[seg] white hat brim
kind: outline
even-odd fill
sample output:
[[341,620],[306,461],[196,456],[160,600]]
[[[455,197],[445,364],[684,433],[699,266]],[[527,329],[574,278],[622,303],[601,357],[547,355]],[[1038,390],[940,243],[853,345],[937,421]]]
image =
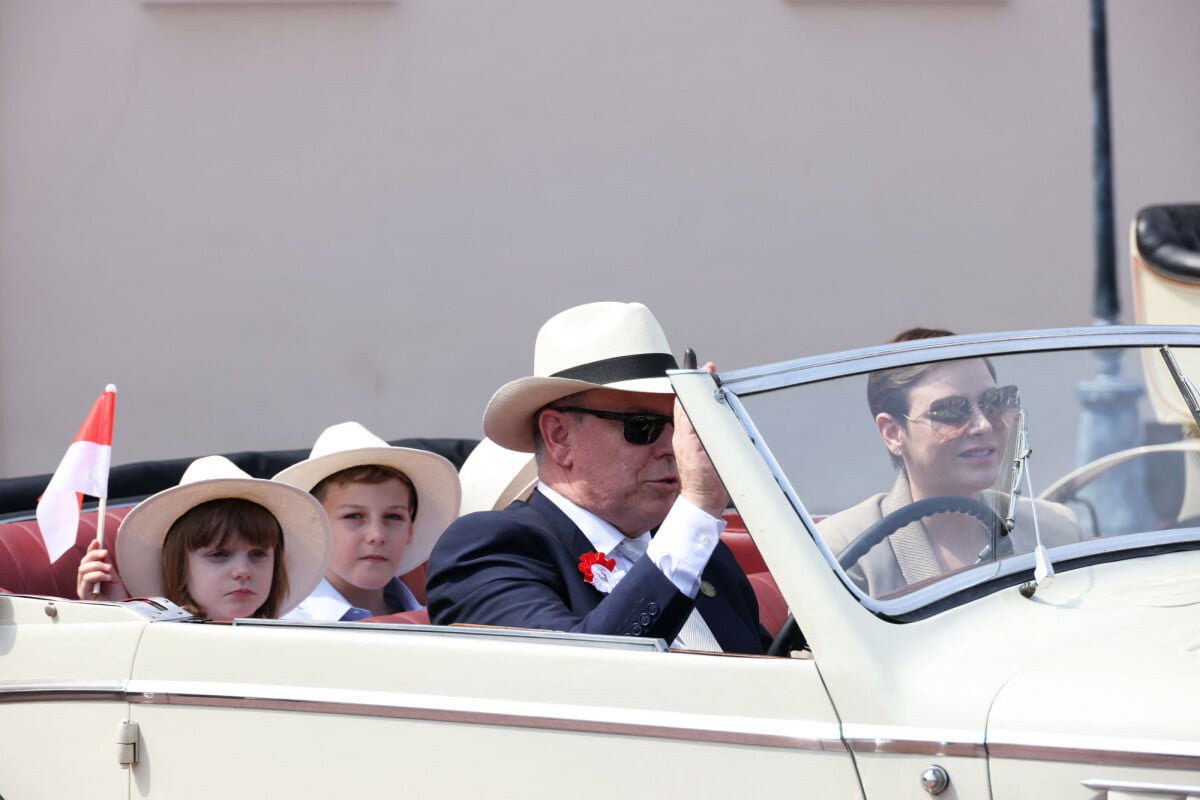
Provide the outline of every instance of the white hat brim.
[[481,511],[500,510],[516,499],[526,500],[538,481],[536,460],[529,454],[504,448],[485,437],[476,446],[465,460],[459,473],[462,490],[461,515]]
[[427,561],[437,540],[458,514],[461,498],[461,491],[458,473],[453,464],[439,454],[413,448],[387,446],[343,450],[304,460],[279,472],[273,479],[308,492],[328,476],[349,468],[370,465],[385,466],[404,473],[412,482],[417,494],[417,512],[413,527],[413,538],[397,566],[396,576],[405,574]]
[[581,380],[549,377],[525,377],[510,382],[500,387],[491,398],[484,412],[483,424],[485,435],[503,447],[520,452],[533,452],[533,417],[538,410],[555,401],[573,394],[594,389],[606,389],[630,392],[673,395],[674,391],[666,375],[660,377],[640,378],[605,384],[599,384]]
[[162,573],[162,548],[167,532],[177,519],[189,510],[207,501],[228,498],[246,499],[263,506],[277,519],[283,532],[285,560],[289,586],[288,594],[281,599],[277,614],[281,616],[294,608],[315,589],[328,569],[331,555],[331,537],[328,519],[317,499],[301,489],[271,480],[251,478],[214,478],[172,487],[147,498],[128,513],[118,529],[116,552],[117,571],[131,595],[137,597],[163,596]]

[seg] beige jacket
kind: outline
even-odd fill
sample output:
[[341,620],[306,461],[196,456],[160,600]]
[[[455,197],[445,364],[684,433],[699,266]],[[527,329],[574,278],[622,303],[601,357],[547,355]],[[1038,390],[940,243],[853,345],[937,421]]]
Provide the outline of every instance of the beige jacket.
[[[942,573],[943,569],[938,562],[924,528],[919,520],[898,530],[865,554],[846,574],[872,597],[882,597]],[[816,525],[828,547],[835,556],[846,548],[856,537],[885,516],[912,503],[907,477],[902,471],[890,491],[872,496],[852,507],[825,518]],[[1047,548],[1078,541],[1083,537],[1074,513],[1065,505],[1022,497],[1018,503],[1014,529],[1010,534],[1014,553],[1032,552],[1036,545],[1033,522],[1033,509],[1036,502],[1038,529]],[[985,500],[996,507],[1001,497],[997,492],[984,492]]]

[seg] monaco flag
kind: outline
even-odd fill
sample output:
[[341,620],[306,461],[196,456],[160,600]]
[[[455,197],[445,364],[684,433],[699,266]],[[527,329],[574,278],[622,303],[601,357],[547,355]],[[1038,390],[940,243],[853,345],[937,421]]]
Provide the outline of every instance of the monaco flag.
[[105,499],[111,460],[113,420],[116,388],[111,383],[97,399],[52,477],[37,506],[37,521],[51,562],[57,561],[76,541],[83,494]]

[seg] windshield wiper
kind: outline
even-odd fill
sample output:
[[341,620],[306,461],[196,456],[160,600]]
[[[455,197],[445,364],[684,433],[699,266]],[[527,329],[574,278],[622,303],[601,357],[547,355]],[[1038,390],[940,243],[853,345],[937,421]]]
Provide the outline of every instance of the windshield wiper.
[[1025,466],[1032,453],[1028,438],[1028,430],[1025,426],[1025,408],[1018,411],[1013,451],[1013,466],[1008,475],[1008,511],[1004,517],[1004,526],[1002,530],[992,530],[990,539],[980,552],[975,564],[982,564],[993,559],[1003,558],[1013,554],[1013,540],[1007,538],[1016,526],[1016,503],[1021,493],[1021,476],[1025,476]]
[[1028,443],[1027,428],[1025,424],[1025,410],[1018,411],[1018,420],[1015,430],[1015,438],[1012,448],[1013,458],[1006,489],[1008,500],[1007,512],[1003,519],[1003,530],[993,530],[989,543],[981,550],[975,563],[979,564],[1012,554],[1012,544],[1008,534],[1015,528],[1015,519],[1020,491],[1020,482],[1026,471],[1026,466],[1031,453]]
[[1183,373],[1173,353],[1168,345],[1161,345],[1160,353],[1196,425],[1200,428],[1200,394],[1193,383]]
[[1019,412],[1019,420],[1015,433],[1015,441],[1012,447],[1013,459],[1006,490],[1009,500],[1006,513],[1003,519],[1003,528],[999,530],[993,529],[989,542],[981,549],[975,563],[980,564],[1011,555],[1012,551],[1011,539],[1007,536],[1014,528],[1020,481],[1025,472],[1026,464],[1031,453],[1027,443],[1027,431],[1024,421],[1024,409]]
[[1026,413],[1025,409],[1020,409],[1017,416],[1016,439],[1013,450],[1013,461],[1008,488],[1008,494],[1009,500],[1007,513],[1004,518],[1006,535],[1014,529],[1016,513],[1020,492],[1020,482],[1027,470],[1027,463],[1032,452],[1028,445],[1028,434],[1026,422]]
[[1039,586],[1048,583],[1055,575],[1052,563],[1041,540],[1036,504],[1033,500],[1033,489],[1029,463],[1032,452],[1028,444],[1027,414],[1024,408],[1018,411],[1016,422],[1016,438],[1013,450],[1013,464],[1010,476],[1008,511],[1004,520],[1007,534],[1015,528],[1018,504],[1021,493],[1020,481],[1024,478],[1031,502],[1031,512],[1036,546],[1034,550],[1035,561],[1034,580],[1023,585],[1020,592],[1025,596],[1030,598]]

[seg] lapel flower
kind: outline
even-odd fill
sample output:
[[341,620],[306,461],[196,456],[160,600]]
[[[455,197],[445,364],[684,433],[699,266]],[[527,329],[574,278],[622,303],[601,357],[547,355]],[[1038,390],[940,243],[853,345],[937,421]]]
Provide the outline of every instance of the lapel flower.
[[578,568],[587,583],[591,584],[600,591],[606,593],[611,590],[614,584],[612,572],[616,565],[615,559],[607,558],[604,554],[597,552],[588,552],[581,556],[578,563]]

